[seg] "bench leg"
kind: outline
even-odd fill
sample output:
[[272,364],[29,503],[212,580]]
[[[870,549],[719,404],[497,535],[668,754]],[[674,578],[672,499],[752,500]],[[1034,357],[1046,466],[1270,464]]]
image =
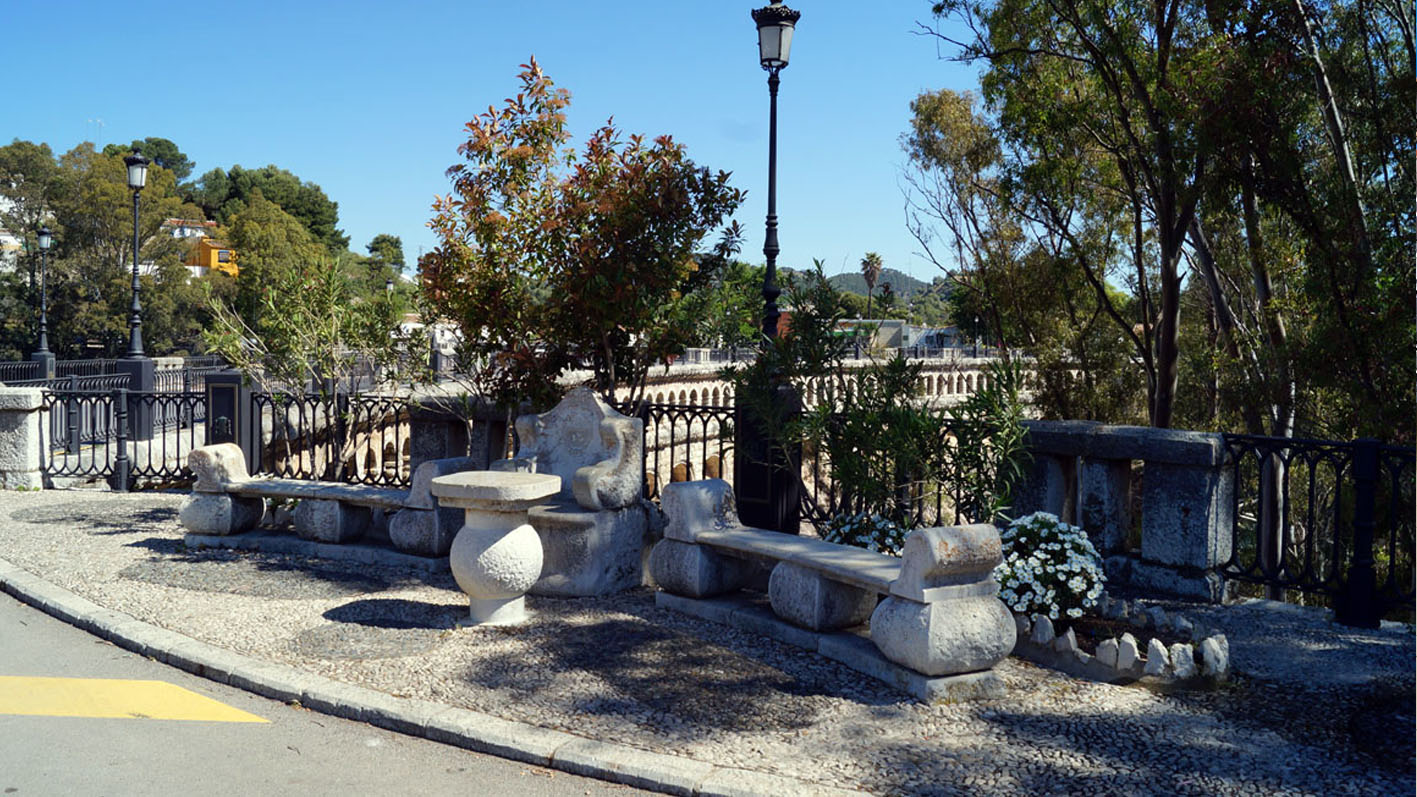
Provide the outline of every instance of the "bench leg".
[[652,549],[649,560],[651,576],[661,588],[673,594],[694,598],[710,597],[734,591],[742,587],[751,573],[751,567],[747,562],[722,555],[704,546],[663,538]]
[[780,562],[773,569],[769,580],[768,593],[774,613],[793,624],[815,631],[828,631],[851,627],[866,622],[876,605],[876,593],[827,579],[815,571],[787,562]]
[[293,513],[293,522],[295,530],[302,539],[330,543],[343,543],[355,541],[363,537],[370,527],[371,515],[369,508],[344,503],[336,500],[314,499],[305,499],[300,501]]
[[265,513],[265,500],[261,498],[240,497],[221,493],[194,492],[185,497],[179,511],[179,520],[189,533],[224,536],[241,533],[253,529],[261,523]]
[[1012,615],[998,598],[984,596],[949,599],[930,603],[921,603],[890,595],[879,604],[871,618],[871,639],[886,658],[928,676],[941,676],[990,669],[1010,653],[1015,643],[1017,630]]

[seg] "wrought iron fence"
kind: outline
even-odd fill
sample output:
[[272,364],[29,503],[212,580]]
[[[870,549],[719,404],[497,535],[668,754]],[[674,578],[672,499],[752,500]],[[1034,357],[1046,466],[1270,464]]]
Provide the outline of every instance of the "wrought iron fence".
[[211,365],[193,366],[185,364],[180,368],[163,369],[155,371],[155,391],[160,392],[199,392],[205,388],[206,378],[209,374],[225,370],[226,366],[222,365]]
[[108,358],[102,359],[78,360],[57,360],[56,365],[56,377],[81,376],[96,376],[116,373],[118,366],[119,360]]
[[194,391],[177,392],[130,393],[130,409],[145,411],[153,418],[154,432],[150,440],[133,442],[129,449],[131,463],[128,478],[131,484],[141,481],[166,484],[191,482],[195,477],[187,466],[187,456],[194,449],[206,443],[205,417],[206,401],[204,393]]
[[12,385],[17,382],[32,380],[41,377],[41,363],[31,361],[17,361],[15,362],[0,362],[0,382]]
[[1229,435],[1225,436],[1234,484],[1234,521],[1231,558],[1220,567],[1226,578],[1265,586],[1267,596],[1281,600],[1288,589],[1316,596],[1331,604],[1342,622],[1370,626],[1393,608],[1414,606],[1414,448],[1386,446],[1375,440],[1341,442]]
[[[709,478],[723,478],[731,481],[733,469],[733,423],[734,411],[732,407],[646,402],[639,408],[637,415],[644,424],[643,467],[646,498],[658,500],[662,485],[669,482]],[[636,414],[634,408],[622,405],[621,410],[627,414]]]
[[105,477],[110,475],[116,452],[114,444],[118,432],[116,391],[68,390],[50,390],[45,393],[44,404],[48,419],[48,441],[44,449],[46,456],[46,473],[52,477]]
[[[205,417],[205,395],[197,392],[160,393],[131,391],[121,388],[110,390],[49,390],[45,392],[47,442],[44,448],[46,474],[52,478],[106,478],[119,490],[140,485],[169,485],[190,482],[194,476],[186,466],[187,454],[206,442]],[[129,420],[136,415],[153,418],[154,434],[147,440],[134,440]]]
[[278,393],[252,393],[252,423],[260,433],[255,472],[287,478],[315,479],[404,488],[411,484],[409,409],[406,397],[338,394],[332,397]]
[[8,385],[14,387],[35,387],[72,392],[77,391],[104,391],[129,387],[131,377],[125,373],[114,373],[112,374],[98,374],[85,376],[71,375],[46,379],[37,379],[9,382]]

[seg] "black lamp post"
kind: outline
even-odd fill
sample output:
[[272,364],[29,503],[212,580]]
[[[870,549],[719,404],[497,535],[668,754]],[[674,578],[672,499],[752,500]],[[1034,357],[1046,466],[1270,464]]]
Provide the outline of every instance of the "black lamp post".
[[974,316],[973,331],[973,357],[978,358],[979,340],[979,319],[977,315]]
[[775,1],[768,6],[751,11],[758,30],[760,63],[769,74],[770,115],[769,160],[766,231],[764,250],[766,261],[766,271],[762,293],[765,303],[763,321],[763,334],[768,340],[776,337],[780,314],[776,302],[781,291],[775,283],[777,255],[780,251],[777,236],[776,195],[776,155],[777,99],[780,71],[787,66],[795,25],[801,14]]
[[[49,350],[48,341],[47,306],[47,252],[52,247],[53,237],[48,226],[42,226],[38,232],[38,242],[41,258],[40,281],[40,312],[37,349],[31,353],[29,360],[35,362],[39,378],[52,379],[55,374],[55,355]],[[33,287],[33,272],[31,264],[31,287]]]
[[38,347],[35,353],[39,355],[49,355],[47,317],[47,253],[52,244],[52,234],[47,226],[42,226],[38,233],[38,241],[41,254],[41,277],[40,281],[41,293],[41,311],[39,329]]
[[141,314],[139,272],[139,195],[145,185],[149,160],[135,150],[132,154],[124,158],[127,169],[127,182],[133,194],[133,230],[132,297],[129,322],[130,332],[128,349],[124,357],[131,358],[144,358],[141,328]]
[[[791,417],[801,410],[800,400],[792,386],[775,370],[769,372],[773,409],[766,414],[763,408],[738,401],[735,410],[735,487],[739,517],[746,525],[795,534],[800,531],[800,446],[778,439],[772,416]],[[780,71],[787,66],[794,26],[801,14],[775,1],[769,6],[751,11],[758,30],[760,63],[767,72],[770,101],[769,169],[765,244],[766,269],[762,292],[765,304],[761,331],[768,346],[777,335],[780,314],[776,302],[781,292],[775,283],[778,246],[776,204],[776,150],[777,96]]]

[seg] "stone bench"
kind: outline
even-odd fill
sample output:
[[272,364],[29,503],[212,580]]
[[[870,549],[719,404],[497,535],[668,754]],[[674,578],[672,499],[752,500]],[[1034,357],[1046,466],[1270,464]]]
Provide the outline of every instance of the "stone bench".
[[886,659],[931,679],[987,671],[1010,653],[1017,637],[1013,617],[998,597],[992,570],[1003,560],[998,530],[989,524],[917,529],[908,535],[900,558],[814,539],[744,527],[737,520],[732,489],[722,480],[668,484],[661,499],[668,523],[650,558],[651,573],[662,590],[681,597],[705,599],[733,592],[748,584],[759,561],[773,563],[767,593],[773,612],[785,621],[813,631],[830,632],[868,622],[871,641]]
[[291,517],[298,536],[317,542],[344,543],[364,538],[373,525],[373,510],[391,513],[388,523],[389,541],[401,551],[426,556],[445,556],[462,522],[462,510],[439,507],[431,492],[431,482],[436,477],[474,468],[471,457],[425,461],[416,469],[409,491],[364,485],[280,478],[251,478],[246,470],[244,456],[238,446],[228,443],[197,448],[189,454],[188,465],[198,477],[191,494],[185,499],[179,514],[182,523],[191,533],[222,536],[241,533],[256,528],[264,519],[267,499],[298,500]]

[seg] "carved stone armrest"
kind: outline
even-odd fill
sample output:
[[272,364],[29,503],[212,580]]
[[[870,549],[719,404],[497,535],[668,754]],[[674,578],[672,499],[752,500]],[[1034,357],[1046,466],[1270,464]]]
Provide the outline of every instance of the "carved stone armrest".
[[614,453],[611,458],[577,469],[572,480],[572,491],[579,505],[589,510],[619,509],[636,503],[642,495],[642,481],[643,422],[637,418],[606,418],[599,423],[599,433],[604,446]]

